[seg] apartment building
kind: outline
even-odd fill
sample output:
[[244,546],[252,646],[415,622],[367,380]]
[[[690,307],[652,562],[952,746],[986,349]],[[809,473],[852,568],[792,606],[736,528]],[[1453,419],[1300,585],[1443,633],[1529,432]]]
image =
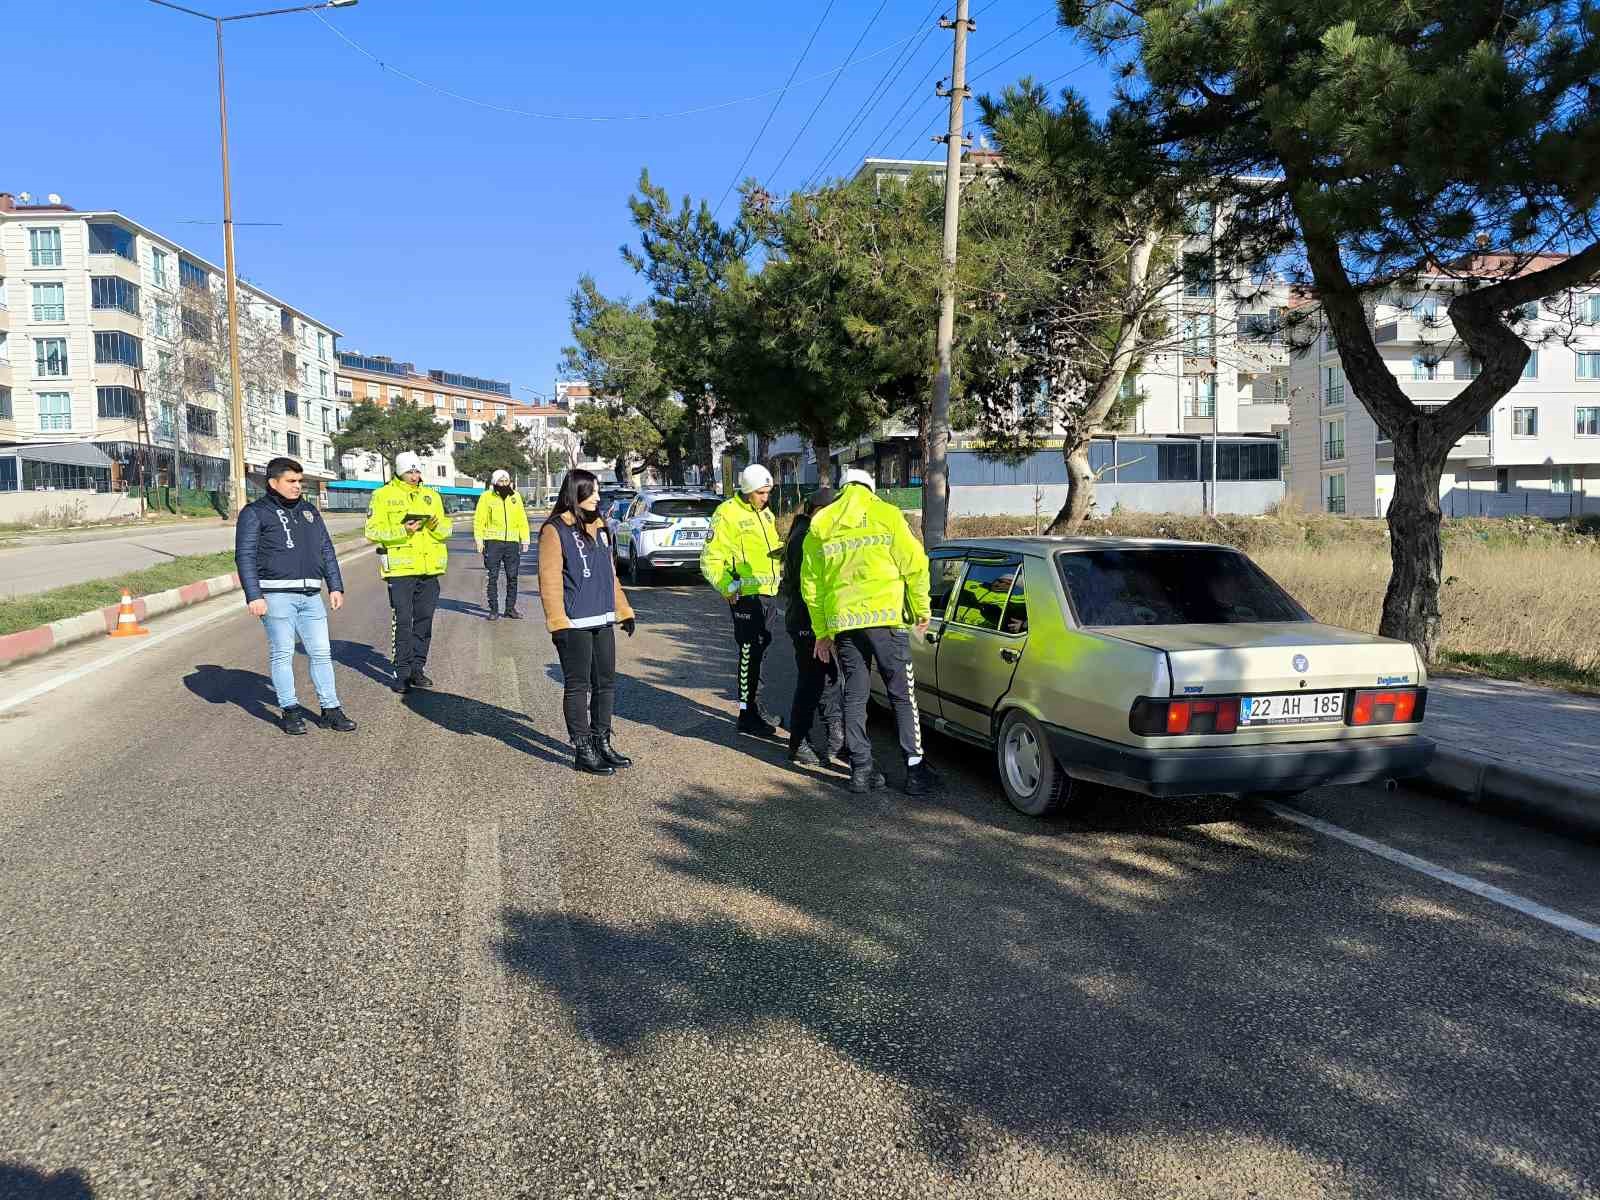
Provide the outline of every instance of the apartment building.
[[[145,478],[211,490],[226,490],[231,472],[232,413],[223,268],[115,210],[79,211],[53,197],[45,205],[0,192],[0,445],[27,447],[17,479],[0,467],[0,490],[64,487],[120,488]],[[285,452],[303,460],[312,484],[331,478],[332,362],[338,331],[243,278],[239,279],[239,323],[245,402],[247,472],[259,477],[268,459]],[[95,446],[106,457],[85,467],[84,444]],[[76,447],[72,452],[46,450],[51,446]]]
[[[1600,511],[1600,292],[1527,305],[1518,328],[1534,349],[1522,379],[1451,452],[1440,485],[1441,508],[1446,516],[1531,514],[1557,516]],[[1308,354],[1296,356],[1290,368],[1292,493],[1308,509],[1366,517],[1384,517],[1394,490],[1393,448],[1346,384],[1332,335],[1323,329]],[[1376,345],[1406,395],[1421,408],[1440,408],[1468,385],[1478,368],[1448,321],[1447,306],[1457,280],[1439,276],[1423,280],[1417,293],[1387,297],[1372,308]]]
[[[432,485],[482,487],[487,482],[464,476],[455,468],[455,449],[481,437],[485,428],[497,422],[514,426],[540,407],[515,400],[512,383],[440,370],[419,371],[413,363],[381,355],[339,352],[335,372],[336,399],[346,414],[353,405],[367,401],[384,407],[401,402],[432,409],[436,419],[449,423],[450,434],[434,451],[424,457],[424,481]],[[386,468],[374,454],[351,454],[342,458],[342,478],[353,480],[383,480]]]

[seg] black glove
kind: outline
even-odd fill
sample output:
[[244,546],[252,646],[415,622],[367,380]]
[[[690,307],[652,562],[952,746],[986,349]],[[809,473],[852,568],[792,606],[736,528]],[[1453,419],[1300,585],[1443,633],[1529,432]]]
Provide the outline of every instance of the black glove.
[[636,620],[632,616],[621,621],[620,625],[627,636],[631,637],[634,635],[636,627]]

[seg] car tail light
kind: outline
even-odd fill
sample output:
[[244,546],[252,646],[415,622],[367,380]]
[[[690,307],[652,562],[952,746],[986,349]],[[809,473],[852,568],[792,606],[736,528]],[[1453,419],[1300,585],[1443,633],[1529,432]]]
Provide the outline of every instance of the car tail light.
[[1349,716],[1350,725],[1361,726],[1416,723],[1422,720],[1426,694],[1416,688],[1378,691],[1359,691],[1354,694]]
[[1130,712],[1130,730],[1136,735],[1148,737],[1217,734],[1232,734],[1238,729],[1239,701],[1237,697],[1175,700],[1170,701],[1143,699],[1136,701]]

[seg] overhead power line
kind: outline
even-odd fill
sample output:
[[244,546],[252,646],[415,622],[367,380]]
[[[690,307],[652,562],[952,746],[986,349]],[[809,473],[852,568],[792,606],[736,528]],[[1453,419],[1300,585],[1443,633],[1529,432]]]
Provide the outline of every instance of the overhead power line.
[[351,38],[313,9],[310,14],[347,45],[386,72],[415,85],[461,103],[509,115],[549,121],[596,123],[633,122],[678,119],[734,107],[775,96],[780,97],[789,90],[829,78],[860,64],[875,60],[896,50],[921,36],[915,33],[837,66],[797,80],[792,79],[782,87],[686,109],[648,113],[618,114],[590,114],[560,113],[525,109],[480,99],[457,92],[414,75],[390,63]]
[[[968,86],[980,79],[995,72],[1030,50],[1048,40],[1056,34],[1057,30],[1053,29],[1010,55],[968,79]],[[910,157],[910,152],[925,138],[931,135],[931,131],[936,127],[939,118],[937,114],[910,145],[904,157]],[[1087,65],[1087,62],[1057,77],[1062,78]]]

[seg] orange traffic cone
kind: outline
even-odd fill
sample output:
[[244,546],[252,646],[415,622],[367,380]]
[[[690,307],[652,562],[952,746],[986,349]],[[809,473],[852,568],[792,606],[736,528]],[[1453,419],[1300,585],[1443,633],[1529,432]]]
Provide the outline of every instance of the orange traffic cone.
[[110,633],[109,637],[132,637],[148,635],[150,630],[137,624],[137,616],[129,589],[124,588],[121,597],[116,628]]

